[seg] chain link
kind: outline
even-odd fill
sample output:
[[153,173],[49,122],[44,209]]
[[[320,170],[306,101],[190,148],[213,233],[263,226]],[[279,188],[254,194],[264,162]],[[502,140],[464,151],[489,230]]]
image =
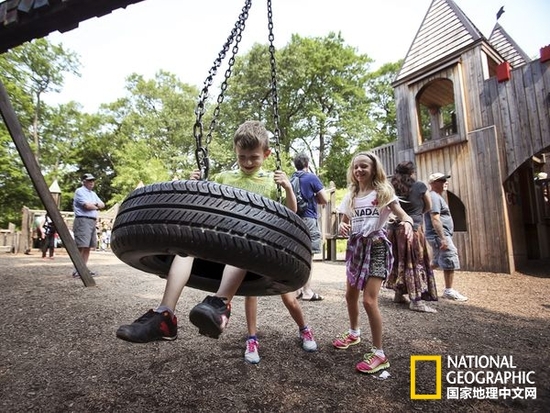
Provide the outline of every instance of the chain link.
[[[276,161],[275,170],[282,170],[282,164],[280,154],[280,130],[279,121],[278,98],[277,89],[276,68],[275,49],[274,44],[273,23],[272,0],[267,0],[268,29],[269,31],[269,48],[271,72],[271,91],[273,111],[274,131],[274,141]],[[280,186],[277,187],[279,202],[281,202],[282,196],[282,191]]]
[[[201,172],[201,179],[204,180],[208,179],[210,165],[210,161],[208,155],[208,146],[211,141],[213,132],[215,128],[220,109],[220,105],[224,99],[224,94],[227,88],[227,81],[231,75],[236,56],[238,52],[238,46],[242,38],[242,32],[244,31],[252,0],[245,0],[245,4],[242,9],[237,21],[209,72],[199,96],[199,100],[195,110],[196,120],[193,128],[193,132],[196,142],[196,149],[195,154],[197,162],[198,168]],[[216,107],[214,111],[207,135],[203,145],[203,127],[202,118],[206,110],[205,105],[208,98],[208,90],[213,83],[213,79],[226,56],[227,51],[235,41],[232,50],[232,55],[229,60],[228,67],[225,73],[224,80],[221,85]]]
[[[252,0],[245,0],[245,4],[234,27],[210,70],[199,96],[199,100],[195,110],[196,120],[192,131],[196,141],[196,149],[195,154],[198,168],[201,172],[201,180],[208,179],[210,164],[208,153],[208,145],[210,144],[220,110],[220,106],[224,99],[228,81],[231,75],[238,49],[249,13]],[[267,0],[270,63],[271,71],[271,90],[274,126],[274,146],[276,158],[275,170],[282,170],[282,163],[280,155],[280,133],[277,87],[275,49],[274,44],[273,23],[272,0]],[[213,85],[213,80],[229,49],[233,43],[232,51],[220,90],[207,135],[203,142],[204,129],[202,119],[206,111],[205,105],[208,98],[208,90]],[[278,196],[280,201],[282,197],[281,189],[278,185]]]

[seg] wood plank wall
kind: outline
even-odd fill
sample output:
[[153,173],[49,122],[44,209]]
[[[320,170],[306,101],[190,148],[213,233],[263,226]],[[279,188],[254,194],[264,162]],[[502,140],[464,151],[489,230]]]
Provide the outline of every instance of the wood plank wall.
[[395,146],[394,142],[389,144],[383,145],[373,149],[372,152],[379,157],[382,164],[384,168],[385,173],[389,176],[393,174],[397,165],[396,162]]
[[[418,179],[426,181],[429,174],[437,171],[452,174],[449,190],[463,202],[466,212],[467,232],[456,232],[454,238],[464,270],[488,271],[509,273],[515,270],[514,253],[521,255],[522,251],[515,251],[511,236],[520,237],[522,224],[514,222],[522,217],[515,213],[510,213],[503,184],[523,164],[539,152],[550,149],[550,63],[536,60],[514,70],[509,81],[499,83],[495,77],[483,81],[479,54],[480,50],[465,52],[456,71],[447,68],[416,83],[397,87],[395,93],[398,114],[400,139],[397,143],[396,162],[407,159],[414,153]],[[460,96],[455,96],[458,110],[464,108],[464,117],[458,116],[459,122],[464,122],[466,131],[459,129],[458,137],[451,144],[439,145],[435,142],[426,151],[418,143],[417,129],[414,124],[416,105],[414,98],[426,82],[442,76],[452,78],[455,83],[462,76],[463,91]]]
[[511,239],[506,223],[507,219],[505,196],[501,182],[500,165],[501,160],[496,149],[498,144],[495,127],[491,127],[477,131],[469,136],[468,142],[445,147],[440,150],[417,154],[418,178],[427,183],[427,176],[436,171],[451,174],[448,191],[457,196],[464,205],[466,213],[466,231],[456,231],[453,238],[458,250],[462,269],[467,270],[485,271],[509,273],[513,270]]
[[510,81],[499,83],[496,78],[491,78],[484,83],[483,97],[487,107],[491,109],[485,112],[484,121],[486,125],[496,125],[501,147],[504,152],[506,159],[504,175],[506,179],[527,160],[537,153],[550,147],[550,61],[542,63],[538,59],[512,71]]

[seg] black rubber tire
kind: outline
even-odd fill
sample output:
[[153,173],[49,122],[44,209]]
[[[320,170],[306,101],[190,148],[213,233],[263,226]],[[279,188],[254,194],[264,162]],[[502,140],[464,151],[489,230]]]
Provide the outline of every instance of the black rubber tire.
[[296,290],[306,283],[311,271],[311,237],[302,219],[282,204],[256,194],[241,189],[206,181],[186,180],[153,184],[134,190],[121,205],[113,226],[111,248],[118,258],[134,268],[166,278],[174,255],[196,257],[187,286],[211,292],[217,292],[225,264],[231,265],[248,270],[248,272],[236,295],[276,295]]

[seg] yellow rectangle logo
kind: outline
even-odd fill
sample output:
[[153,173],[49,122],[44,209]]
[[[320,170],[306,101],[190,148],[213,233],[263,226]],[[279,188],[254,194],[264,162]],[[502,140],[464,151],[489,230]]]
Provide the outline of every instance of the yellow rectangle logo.
[[[415,355],[410,357],[410,399],[421,399],[426,400],[441,399],[442,389],[442,355]],[[435,393],[431,394],[416,394],[416,362],[435,362],[436,374]]]

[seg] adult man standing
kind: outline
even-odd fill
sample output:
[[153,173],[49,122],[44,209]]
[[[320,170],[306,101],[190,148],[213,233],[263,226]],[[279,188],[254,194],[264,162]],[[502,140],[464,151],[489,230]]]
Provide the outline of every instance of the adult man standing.
[[432,207],[430,211],[426,212],[424,218],[426,230],[426,239],[431,246],[433,254],[432,263],[434,267],[440,267],[444,273],[445,289],[443,297],[451,300],[460,301],[465,301],[468,299],[453,288],[454,270],[460,269],[459,259],[457,249],[452,240],[454,225],[448,204],[442,196],[443,192],[447,190],[448,186],[447,180],[452,176],[437,172],[430,175],[428,181],[431,187],[430,193],[432,202]]
[[[73,208],[75,215],[73,227],[74,238],[84,263],[87,264],[91,249],[97,247],[97,237],[96,224],[98,216],[98,211],[106,207],[105,205],[93,190],[95,183],[95,177],[89,173],[85,173],[82,178],[82,186],[78,188],[75,192],[73,203]],[[80,277],[79,273],[75,270],[72,277]],[[97,274],[91,272],[92,276]]]
[[[329,200],[323,185],[317,175],[309,171],[309,157],[303,153],[299,153],[294,159],[294,163],[296,171],[292,176],[298,176],[300,181],[300,190],[302,195],[308,202],[307,208],[300,214],[300,216],[308,228],[311,236],[312,246],[312,253],[316,254],[321,252],[322,237],[318,222],[318,204],[325,205]],[[313,291],[310,286],[311,276],[303,288],[298,291],[298,298],[309,301],[319,301],[324,298]]]

